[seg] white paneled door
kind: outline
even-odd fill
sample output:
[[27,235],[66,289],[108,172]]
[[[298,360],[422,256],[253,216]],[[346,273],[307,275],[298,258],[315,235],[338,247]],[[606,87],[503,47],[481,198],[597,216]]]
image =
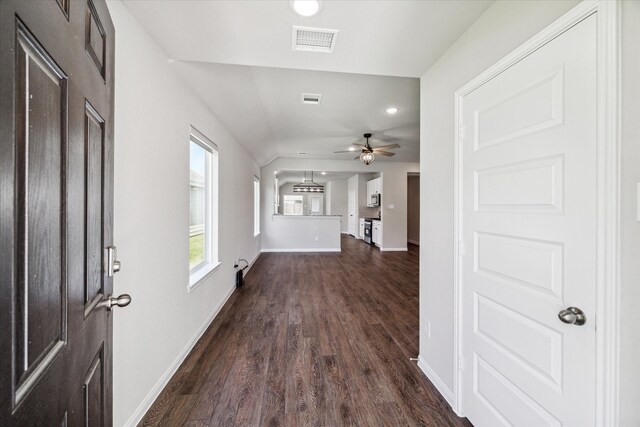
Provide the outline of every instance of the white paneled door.
[[350,189],[348,199],[348,216],[349,214],[348,223],[348,233],[355,237],[363,237],[356,234],[356,191]]
[[323,204],[323,200],[324,196],[322,195],[310,195],[309,198],[309,215],[322,215],[323,213],[322,206]]
[[[595,381],[596,191],[596,16],[592,15],[462,98],[461,109],[462,131],[461,146],[461,229],[462,249],[460,278],[462,285],[462,411],[475,426],[592,426],[594,422]],[[558,318],[559,311],[576,306],[586,314],[586,323],[582,325],[564,323]],[[567,312],[566,321],[576,317]]]

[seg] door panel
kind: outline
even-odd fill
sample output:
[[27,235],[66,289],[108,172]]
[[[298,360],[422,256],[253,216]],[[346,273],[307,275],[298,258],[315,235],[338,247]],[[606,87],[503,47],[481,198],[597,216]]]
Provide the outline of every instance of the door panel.
[[85,109],[84,147],[85,159],[85,176],[86,188],[85,192],[86,210],[93,213],[87,220],[85,231],[86,257],[86,282],[85,301],[88,309],[104,297],[103,286],[103,247],[102,234],[103,186],[102,172],[103,158],[104,128],[104,121],[97,111],[87,101]]
[[[462,353],[464,357],[462,411],[477,427],[502,425],[525,426],[593,425],[595,394],[595,335],[596,173],[596,16],[591,16],[478,88],[462,99],[462,121],[466,135],[461,143],[462,169],[462,239],[467,251],[461,262],[463,309]],[[582,326],[564,324],[558,318],[558,312],[569,306],[580,307],[587,315],[587,323]]]
[[19,194],[29,195],[16,200],[16,292],[13,307],[16,335],[14,353],[16,371],[15,380],[15,400],[18,404],[61,350],[66,340],[64,253],[62,227],[64,223],[62,181],[65,171],[65,136],[63,130],[66,124],[66,77],[28,32],[21,23],[17,22],[16,122],[19,136],[16,140],[17,189]]
[[318,195],[310,195],[309,198],[309,214],[312,215],[322,215],[323,213],[323,200],[324,196]]
[[357,236],[356,227],[356,190],[349,190],[348,207],[348,212],[349,216],[348,223],[348,231],[350,235],[361,238],[364,236]]
[[85,422],[84,425],[89,426],[104,426],[104,419],[103,415],[104,409],[104,394],[105,390],[104,385],[104,350],[101,346],[99,351],[94,358],[84,379],[83,388]]
[[[0,304],[8,309],[0,311],[0,425],[111,425],[111,314],[97,303],[112,291],[112,278],[105,276],[104,247],[112,245],[113,167],[113,27],[104,1],[6,1],[0,2],[0,114],[0,281]],[[91,47],[95,57],[87,53],[87,46]]]

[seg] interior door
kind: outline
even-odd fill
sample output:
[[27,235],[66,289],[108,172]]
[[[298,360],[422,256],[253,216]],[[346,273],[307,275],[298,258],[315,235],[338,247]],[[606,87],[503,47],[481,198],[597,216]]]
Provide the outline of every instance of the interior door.
[[356,191],[350,189],[348,199],[348,216],[349,214],[348,223],[348,233],[356,238]]
[[64,426],[69,425],[108,426],[112,425],[111,370],[111,315],[105,305],[112,288],[112,277],[105,272],[106,248],[112,244],[113,166],[113,100],[114,30],[105,2],[98,0],[17,1],[2,0],[0,4],[0,217],[0,425]]
[[[463,139],[461,143],[462,165],[462,234],[464,253],[461,262],[463,328],[462,411],[475,426],[592,426],[594,422],[595,381],[596,187],[596,16],[592,15],[464,97],[462,101]],[[586,323],[573,313],[563,312],[565,324],[558,315],[570,305],[586,313]]]
[[323,200],[324,196],[322,195],[309,195],[309,214],[312,215],[322,215],[323,213]]

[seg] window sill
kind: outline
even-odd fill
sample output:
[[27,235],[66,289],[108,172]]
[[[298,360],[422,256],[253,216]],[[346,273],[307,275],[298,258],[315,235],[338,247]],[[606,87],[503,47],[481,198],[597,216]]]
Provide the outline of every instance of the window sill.
[[222,262],[218,262],[209,264],[203,267],[197,271],[190,275],[188,290],[190,292],[195,288],[201,284],[209,275],[218,269]]

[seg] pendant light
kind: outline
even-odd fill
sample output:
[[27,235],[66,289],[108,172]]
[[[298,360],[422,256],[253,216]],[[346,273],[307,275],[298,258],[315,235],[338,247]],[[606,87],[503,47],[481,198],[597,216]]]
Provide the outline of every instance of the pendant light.
[[315,183],[313,179],[313,171],[311,171],[311,181],[307,181],[306,176],[306,170],[304,173],[304,178],[302,182],[293,186],[293,191],[297,193],[298,192],[313,193],[324,193],[324,186],[319,184]]

